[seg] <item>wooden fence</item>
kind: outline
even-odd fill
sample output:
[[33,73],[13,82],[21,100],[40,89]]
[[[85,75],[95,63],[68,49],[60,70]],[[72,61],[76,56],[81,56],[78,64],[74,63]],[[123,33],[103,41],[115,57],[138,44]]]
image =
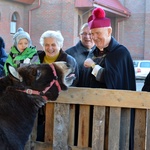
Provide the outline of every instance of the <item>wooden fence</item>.
[[36,122],[29,140],[26,145],[26,150],[91,150],[129,150],[129,145],[131,145],[130,149],[135,150],[146,150],[150,149],[150,119],[149,115],[150,111],[150,93],[146,92],[140,92],[120,90],[94,89],[86,88],[69,88],[68,91],[61,92],[59,98],[54,102],[48,102],[46,105],[45,137],[44,142],[36,141]]

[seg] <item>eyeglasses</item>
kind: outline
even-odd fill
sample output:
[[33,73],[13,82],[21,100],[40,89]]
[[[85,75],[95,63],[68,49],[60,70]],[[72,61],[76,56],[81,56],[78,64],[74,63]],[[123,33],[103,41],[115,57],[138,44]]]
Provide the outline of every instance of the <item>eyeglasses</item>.
[[80,34],[83,36],[87,36],[87,35],[91,36],[91,33],[88,33],[84,32]]

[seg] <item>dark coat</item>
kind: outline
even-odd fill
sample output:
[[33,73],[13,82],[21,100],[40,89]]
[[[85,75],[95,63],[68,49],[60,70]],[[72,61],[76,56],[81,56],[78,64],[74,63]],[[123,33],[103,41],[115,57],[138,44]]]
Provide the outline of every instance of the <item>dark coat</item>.
[[5,62],[8,57],[8,55],[5,50],[5,45],[4,41],[0,36],[0,77],[4,76],[5,75],[4,70],[4,66]]
[[[62,50],[60,50],[60,53],[57,59],[55,60],[58,61],[64,61],[71,65],[74,69],[75,70],[75,74],[76,78],[73,83],[72,86],[75,86],[77,84],[79,76],[78,66],[76,60],[71,56],[66,53]],[[45,54],[46,53],[42,50],[39,50],[38,53],[40,60],[41,63],[43,63],[44,58]]]
[[[104,69],[103,73],[105,85],[106,85],[106,88],[111,89],[133,90],[136,90],[135,75],[133,63],[133,61],[127,48],[122,45],[120,45],[112,36],[110,44],[104,50],[106,53],[106,55],[103,60],[102,66]],[[97,78],[91,74],[92,69],[91,69],[85,78],[91,81],[88,81],[90,85],[90,87],[97,88],[101,87],[101,83],[95,79]],[[99,56],[97,55],[99,50],[100,49],[96,48],[94,50],[89,53],[89,57],[94,58]]]
[[[87,85],[87,84],[84,79],[84,77],[86,73],[88,70],[88,69],[83,66],[85,65],[83,65],[85,60],[87,57],[89,53],[89,50],[85,47],[83,45],[80,40],[76,45],[66,50],[65,52],[75,58],[77,62],[79,70],[79,80],[77,84],[77,87],[86,87]],[[94,46],[92,49],[93,49],[96,47]]]
[[150,92],[150,72],[145,79],[144,86],[143,84],[142,91],[145,91]]

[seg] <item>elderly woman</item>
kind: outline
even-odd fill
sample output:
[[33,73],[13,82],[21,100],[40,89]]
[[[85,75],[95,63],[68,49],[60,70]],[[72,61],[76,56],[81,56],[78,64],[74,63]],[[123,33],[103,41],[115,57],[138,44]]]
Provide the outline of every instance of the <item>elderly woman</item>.
[[[75,86],[78,80],[78,69],[76,60],[73,57],[66,53],[62,50],[64,39],[60,31],[56,31],[48,30],[41,35],[40,39],[40,43],[43,48],[43,50],[38,51],[39,56],[41,64],[42,63],[51,63],[57,61],[65,61],[74,68],[75,72],[76,79],[74,81],[72,85],[73,86]],[[37,137],[37,141],[43,141],[44,139],[44,126],[45,120],[44,107],[40,109],[38,117],[38,122]]]
[[40,39],[40,43],[43,48],[43,50],[42,51],[38,51],[39,56],[41,64],[42,63],[51,63],[57,61],[65,61],[75,69],[75,73],[76,79],[73,84],[73,86],[76,85],[78,78],[78,69],[76,60],[71,56],[66,53],[62,50],[64,39],[60,31],[55,31],[49,30],[45,32],[41,35]]

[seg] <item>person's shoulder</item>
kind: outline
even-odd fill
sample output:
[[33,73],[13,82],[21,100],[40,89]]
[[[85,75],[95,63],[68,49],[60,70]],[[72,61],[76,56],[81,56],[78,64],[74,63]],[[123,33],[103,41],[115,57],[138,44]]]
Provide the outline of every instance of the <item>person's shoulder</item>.
[[10,50],[9,55],[11,53],[15,53],[16,54],[17,53],[18,55],[19,52],[16,48],[15,46],[12,46]]
[[130,53],[127,47],[121,44],[119,44],[118,49],[120,53],[125,54],[130,54]]
[[66,50],[67,53],[74,51],[72,50],[82,49],[80,48],[84,46],[80,43],[82,42],[80,41],[76,43],[77,44],[67,49]]
[[67,55],[67,60],[68,60],[74,63],[75,64],[77,64],[76,59],[72,56],[68,54]]
[[39,56],[40,57],[44,57],[45,55],[45,51],[41,50],[38,50],[37,53]]
[[66,53],[68,58],[72,59],[76,59],[74,57],[69,54]]
[[44,53],[44,51],[42,50],[37,50],[38,53]]
[[68,53],[72,52],[73,49],[75,49],[75,46],[73,46],[65,50],[66,53]]

